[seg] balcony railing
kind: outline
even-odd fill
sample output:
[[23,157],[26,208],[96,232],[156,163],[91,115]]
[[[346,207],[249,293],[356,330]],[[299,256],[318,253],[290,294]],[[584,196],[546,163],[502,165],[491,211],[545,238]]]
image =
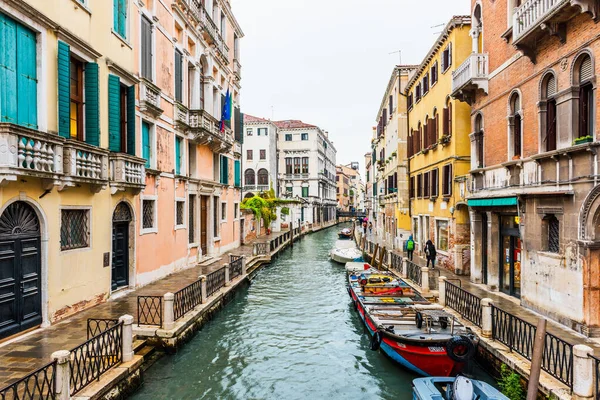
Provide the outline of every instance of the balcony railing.
[[79,182],[89,183],[95,185],[97,190],[104,188],[108,183],[108,157],[109,151],[81,142],[74,140],[67,140],[64,145],[63,149],[64,161],[63,165],[66,182]]
[[241,65],[237,58],[235,58],[234,61],[234,71],[233,69],[234,74],[239,81],[241,78]]
[[122,153],[110,153],[109,157],[110,165],[110,182],[111,190],[113,194],[119,191],[130,189],[135,193],[139,193],[145,186],[145,166],[146,160],[130,155]]
[[469,102],[474,96],[476,91],[480,89],[487,93],[488,91],[488,54],[472,53],[452,74],[452,95],[460,100]]
[[528,0],[515,10],[513,17],[513,43],[516,44],[529,34],[559,11],[562,7],[569,4],[572,0]]
[[187,6],[192,11],[192,15],[199,21],[200,27],[206,34],[206,39],[209,39],[209,42],[215,45],[224,62],[228,63],[228,57],[229,49],[222,37],[216,25],[200,0],[183,0]]
[[148,113],[156,117],[160,116],[164,112],[161,108],[161,89],[154,85],[154,84],[143,78],[142,78],[139,85],[140,91],[140,111]]
[[221,132],[220,127],[220,122],[204,110],[190,110],[189,113],[188,124],[191,132],[194,136],[194,142],[201,145],[208,145],[214,152],[227,152],[232,149],[234,142],[232,131],[229,127],[225,127],[225,132]]
[[189,111],[187,107],[180,103],[176,102],[175,105],[175,122],[179,127],[184,129],[189,126]]
[[243,191],[246,192],[265,192],[269,190],[269,185],[247,185],[243,187]]

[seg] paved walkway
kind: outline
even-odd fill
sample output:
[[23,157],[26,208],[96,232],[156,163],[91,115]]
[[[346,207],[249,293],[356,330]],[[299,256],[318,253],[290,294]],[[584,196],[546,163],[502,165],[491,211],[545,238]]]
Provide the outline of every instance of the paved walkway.
[[155,282],[126,294],[114,300],[110,300],[106,302],[79,313],[47,328],[37,330],[18,339],[0,345],[0,389],[12,382],[21,378],[36,369],[41,367],[51,361],[51,355],[54,351],[74,348],[87,340],[86,331],[88,318],[112,318],[116,319],[123,315],[128,314],[134,316],[134,323],[137,323],[137,295],[162,295],[168,292],[175,292],[195,281],[200,274],[206,274],[222,267],[224,263],[229,263],[229,254],[252,256],[253,242],[262,242],[272,240],[286,232],[280,232],[259,238],[222,255],[218,256],[206,265],[201,265],[177,272]]

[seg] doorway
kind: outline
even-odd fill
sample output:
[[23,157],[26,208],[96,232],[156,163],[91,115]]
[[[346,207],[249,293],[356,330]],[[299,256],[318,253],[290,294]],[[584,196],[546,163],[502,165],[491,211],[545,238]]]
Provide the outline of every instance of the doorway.
[[508,216],[500,216],[501,225],[500,258],[501,271],[500,276],[500,288],[505,293],[515,297],[520,298],[521,294],[521,266],[522,244],[518,228],[519,222],[519,217],[515,215]]
[[129,206],[126,202],[122,202],[117,205],[113,214],[112,227],[112,252],[111,275],[111,290],[115,290],[129,286],[129,236],[130,224],[132,220],[132,214]]
[[487,285],[488,281],[488,217],[486,212],[483,211],[481,220],[482,226],[482,247],[481,245],[482,253],[482,283]]
[[201,196],[200,223],[200,229],[201,233],[200,242],[202,256],[207,256],[207,232],[208,210],[208,204],[209,200],[208,196]]
[[42,324],[41,306],[42,302],[41,279],[41,259],[40,255],[41,237],[39,220],[35,211],[31,206],[24,202],[15,202],[7,207],[0,217],[0,276],[1,280],[0,293],[0,339]]

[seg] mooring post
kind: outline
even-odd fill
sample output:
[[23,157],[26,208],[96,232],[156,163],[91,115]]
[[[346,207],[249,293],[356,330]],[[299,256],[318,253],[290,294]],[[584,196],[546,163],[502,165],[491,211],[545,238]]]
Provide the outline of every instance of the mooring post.
[[125,362],[132,361],[134,353],[133,348],[133,316],[129,315],[124,315],[119,318],[119,321],[123,323],[122,330],[122,361]]
[[200,274],[199,279],[201,282],[201,303],[204,304],[207,302],[207,297],[208,299],[207,292],[207,280],[206,275],[201,275]]
[[528,384],[527,395],[527,400],[536,400],[538,391],[539,381],[541,370],[543,355],[545,345],[546,327],[547,322],[545,318],[540,318],[538,321],[536,331],[531,363],[531,370]]
[[407,277],[408,265],[409,259],[407,258],[403,258],[402,262],[401,273],[401,277],[404,279],[408,278]]
[[421,270],[421,282],[422,294],[428,294],[430,290],[429,279],[429,268],[427,267],[422,267]]
[[230,280],[230,271],[229,264],[225,263],[223,266],[225,274],[225,286],[227,287],[231,285]]
[[240,257],[242,257],[242,276],[244,276],[247,274],[247,270],[246,261],[247,263],[246,257],[245,255],[244,255]]
[[590,347],[585,345],[575,345],[573,348],[573,399],[581,400],[582,399],[589,399],[593,398],[594,383],[594,360],[589,356],[594,354],[594,350]]
[[444,307],[446,306],[446,294],[445,290],[446,286],[446,282],[447,278],[444,276],[439,276],[438,279],[439,287],[438,292],[439,290],[439,295],[438,300],[440,305]]
[[174,294],[169,292],[164,294],[163,299],[163,327],[165,330],[169,330],[173,328],[174,324]]
[[482,336],[488,338],[492,338],[492,310],[493,300],[489,298],[485,298],[481,300],[480,304],[482,312]]
[[56,361],[55,383],[56,399],[59,400],[70,400],[70,351],[66,350],[60,350],[51,354],[51,358]]

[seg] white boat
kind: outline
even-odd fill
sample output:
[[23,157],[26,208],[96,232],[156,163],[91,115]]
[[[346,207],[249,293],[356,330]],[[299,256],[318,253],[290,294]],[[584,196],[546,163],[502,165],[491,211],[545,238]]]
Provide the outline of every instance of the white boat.
[[330,255],[331,259],[339,263],[345,264],[348,262],[362,260],[362,252],[356,248],[337,248],[330,251]]
[[353,261],[345,263],[345,268],[348,273],[358,272],[365,273],[373,273],[380,272],[376,269],[374,268],[369,264],[364,262],[360,262]]
[[413,380],[413,400],[471,400],[475,399],[480,400],[508,400],[508,398],[490,385],[482,381],[472,380],[463,376],[459,376],[455,378],[441,377],[436,377],[420,378]]

